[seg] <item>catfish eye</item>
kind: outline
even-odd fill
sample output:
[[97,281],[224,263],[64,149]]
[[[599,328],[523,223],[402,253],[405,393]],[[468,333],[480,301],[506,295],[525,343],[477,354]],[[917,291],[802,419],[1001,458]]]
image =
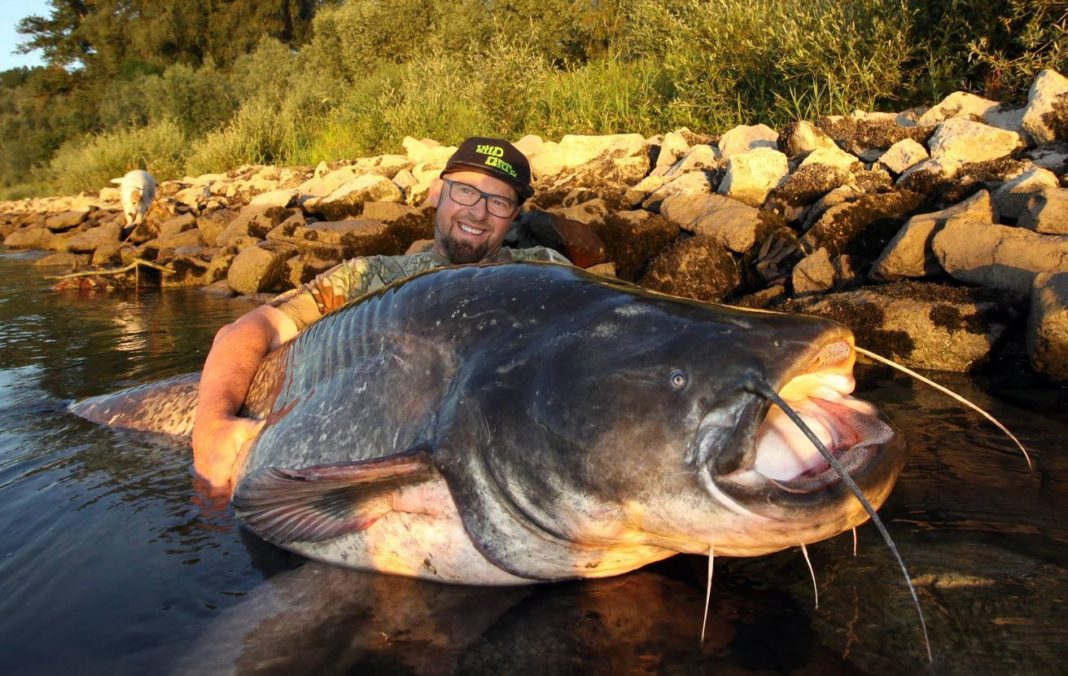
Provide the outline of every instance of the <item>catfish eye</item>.
[[669,382],[672,388],[676,390],[681,390],[685,388],[688,383],[688,376],[686,372],[682,370],[673,370],[669,376]]

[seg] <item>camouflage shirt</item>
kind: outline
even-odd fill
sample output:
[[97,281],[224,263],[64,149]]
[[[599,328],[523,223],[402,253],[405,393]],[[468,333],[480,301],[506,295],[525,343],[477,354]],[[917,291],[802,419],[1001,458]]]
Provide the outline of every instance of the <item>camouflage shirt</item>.
[[[451,265],[447,259],[431,250],[410,255],[358,257],[346,261],[322,273],[306,284],[279,295],[268,304],[282,311],[294,321],[299,331],[349,302],[394,282],[434,268]],[[543,247],[516,249],[502,247],[497,253],[483,262],[490,263],[521,262],[535,261],[570,264],[564,256],[553,250]]]

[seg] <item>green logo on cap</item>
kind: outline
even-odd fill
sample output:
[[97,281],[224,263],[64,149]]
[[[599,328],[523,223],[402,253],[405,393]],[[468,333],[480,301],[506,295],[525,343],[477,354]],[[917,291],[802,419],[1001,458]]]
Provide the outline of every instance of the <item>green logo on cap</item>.
[[518,178],[518,174],[511,164],[503,160],[504,149],[499,146],[484,144],[476,145],[475,153],[487,155],[484,165],[493,167],[508,174],[514,178]]

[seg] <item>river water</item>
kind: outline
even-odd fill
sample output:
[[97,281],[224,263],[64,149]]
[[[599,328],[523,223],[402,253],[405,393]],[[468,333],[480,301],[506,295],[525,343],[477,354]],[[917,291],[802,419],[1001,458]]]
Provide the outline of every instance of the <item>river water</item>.
[[462,588],[345,571],[303,561],[261,542],[238,527],[227,505],[207,496],[190,471],[189,449],[170,439],[97,427],[66,412],[70,401],[199,368],[216,328],[251,308],[246,301],[213,298],[199,290],[85,295],[52,292],[30,254],[0,251],[0,630],[0,674],[278,673],[781,673],[826,674],[880,673],[1049,674],[1068,670],[1068,484],[1068,392],[1006,364],[980,379],[941,374],[937,376],[1002,419],[1032,451],[1034,471],[999,431],[942,395],[878,368],[860,369],[860,388],[906,436],[910,460],[882,515],[909,568],[927,622],[934,661],[929,665],[917,616],[897,565],[870,524],[859,529],[857,554],[850,534],[809,547],[819,590],[818,608],[804,559],[797,549],[754,560],[717,560],[706,639],[700,642],[707,560],[681,556],[620,578],[515,589]]

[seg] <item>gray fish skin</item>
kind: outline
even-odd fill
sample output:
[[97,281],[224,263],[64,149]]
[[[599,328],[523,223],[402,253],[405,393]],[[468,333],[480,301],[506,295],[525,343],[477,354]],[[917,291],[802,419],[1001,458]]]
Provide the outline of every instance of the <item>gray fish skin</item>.
[[69,410],[79,416],[107,426],[173,435],[178,437],[191,438],[193,419],[197,404],[197,395],[200,373],[178,375],[164,380],[129,388],[120,392],[91,397],[71,404]]
[[[269,421],[250,448],[236,480],[234,502],[239,518],[265,539],[313,558],[350,567],[467,584],[508,584],[615,575],[679,552],[751,557],[831,537],[867,519],[859,503],[839,482],[814,469],[809,477],[765,476],[754,469],[789,451],[789,443],[757,444],[769,405],[750,385],[763,381],[779,392],[791,382],[851,380],[852,334],[831,320],[710,305],[652,293],[563,265],[512,264],[441,269],[400,282],[323,319],[264,359],[246,402],[247,415]],[[904,463],[904,449],[881,420],[829,403],[825,424],[833,439],[859,437],[840,459],[873,504],[883,503]]]

